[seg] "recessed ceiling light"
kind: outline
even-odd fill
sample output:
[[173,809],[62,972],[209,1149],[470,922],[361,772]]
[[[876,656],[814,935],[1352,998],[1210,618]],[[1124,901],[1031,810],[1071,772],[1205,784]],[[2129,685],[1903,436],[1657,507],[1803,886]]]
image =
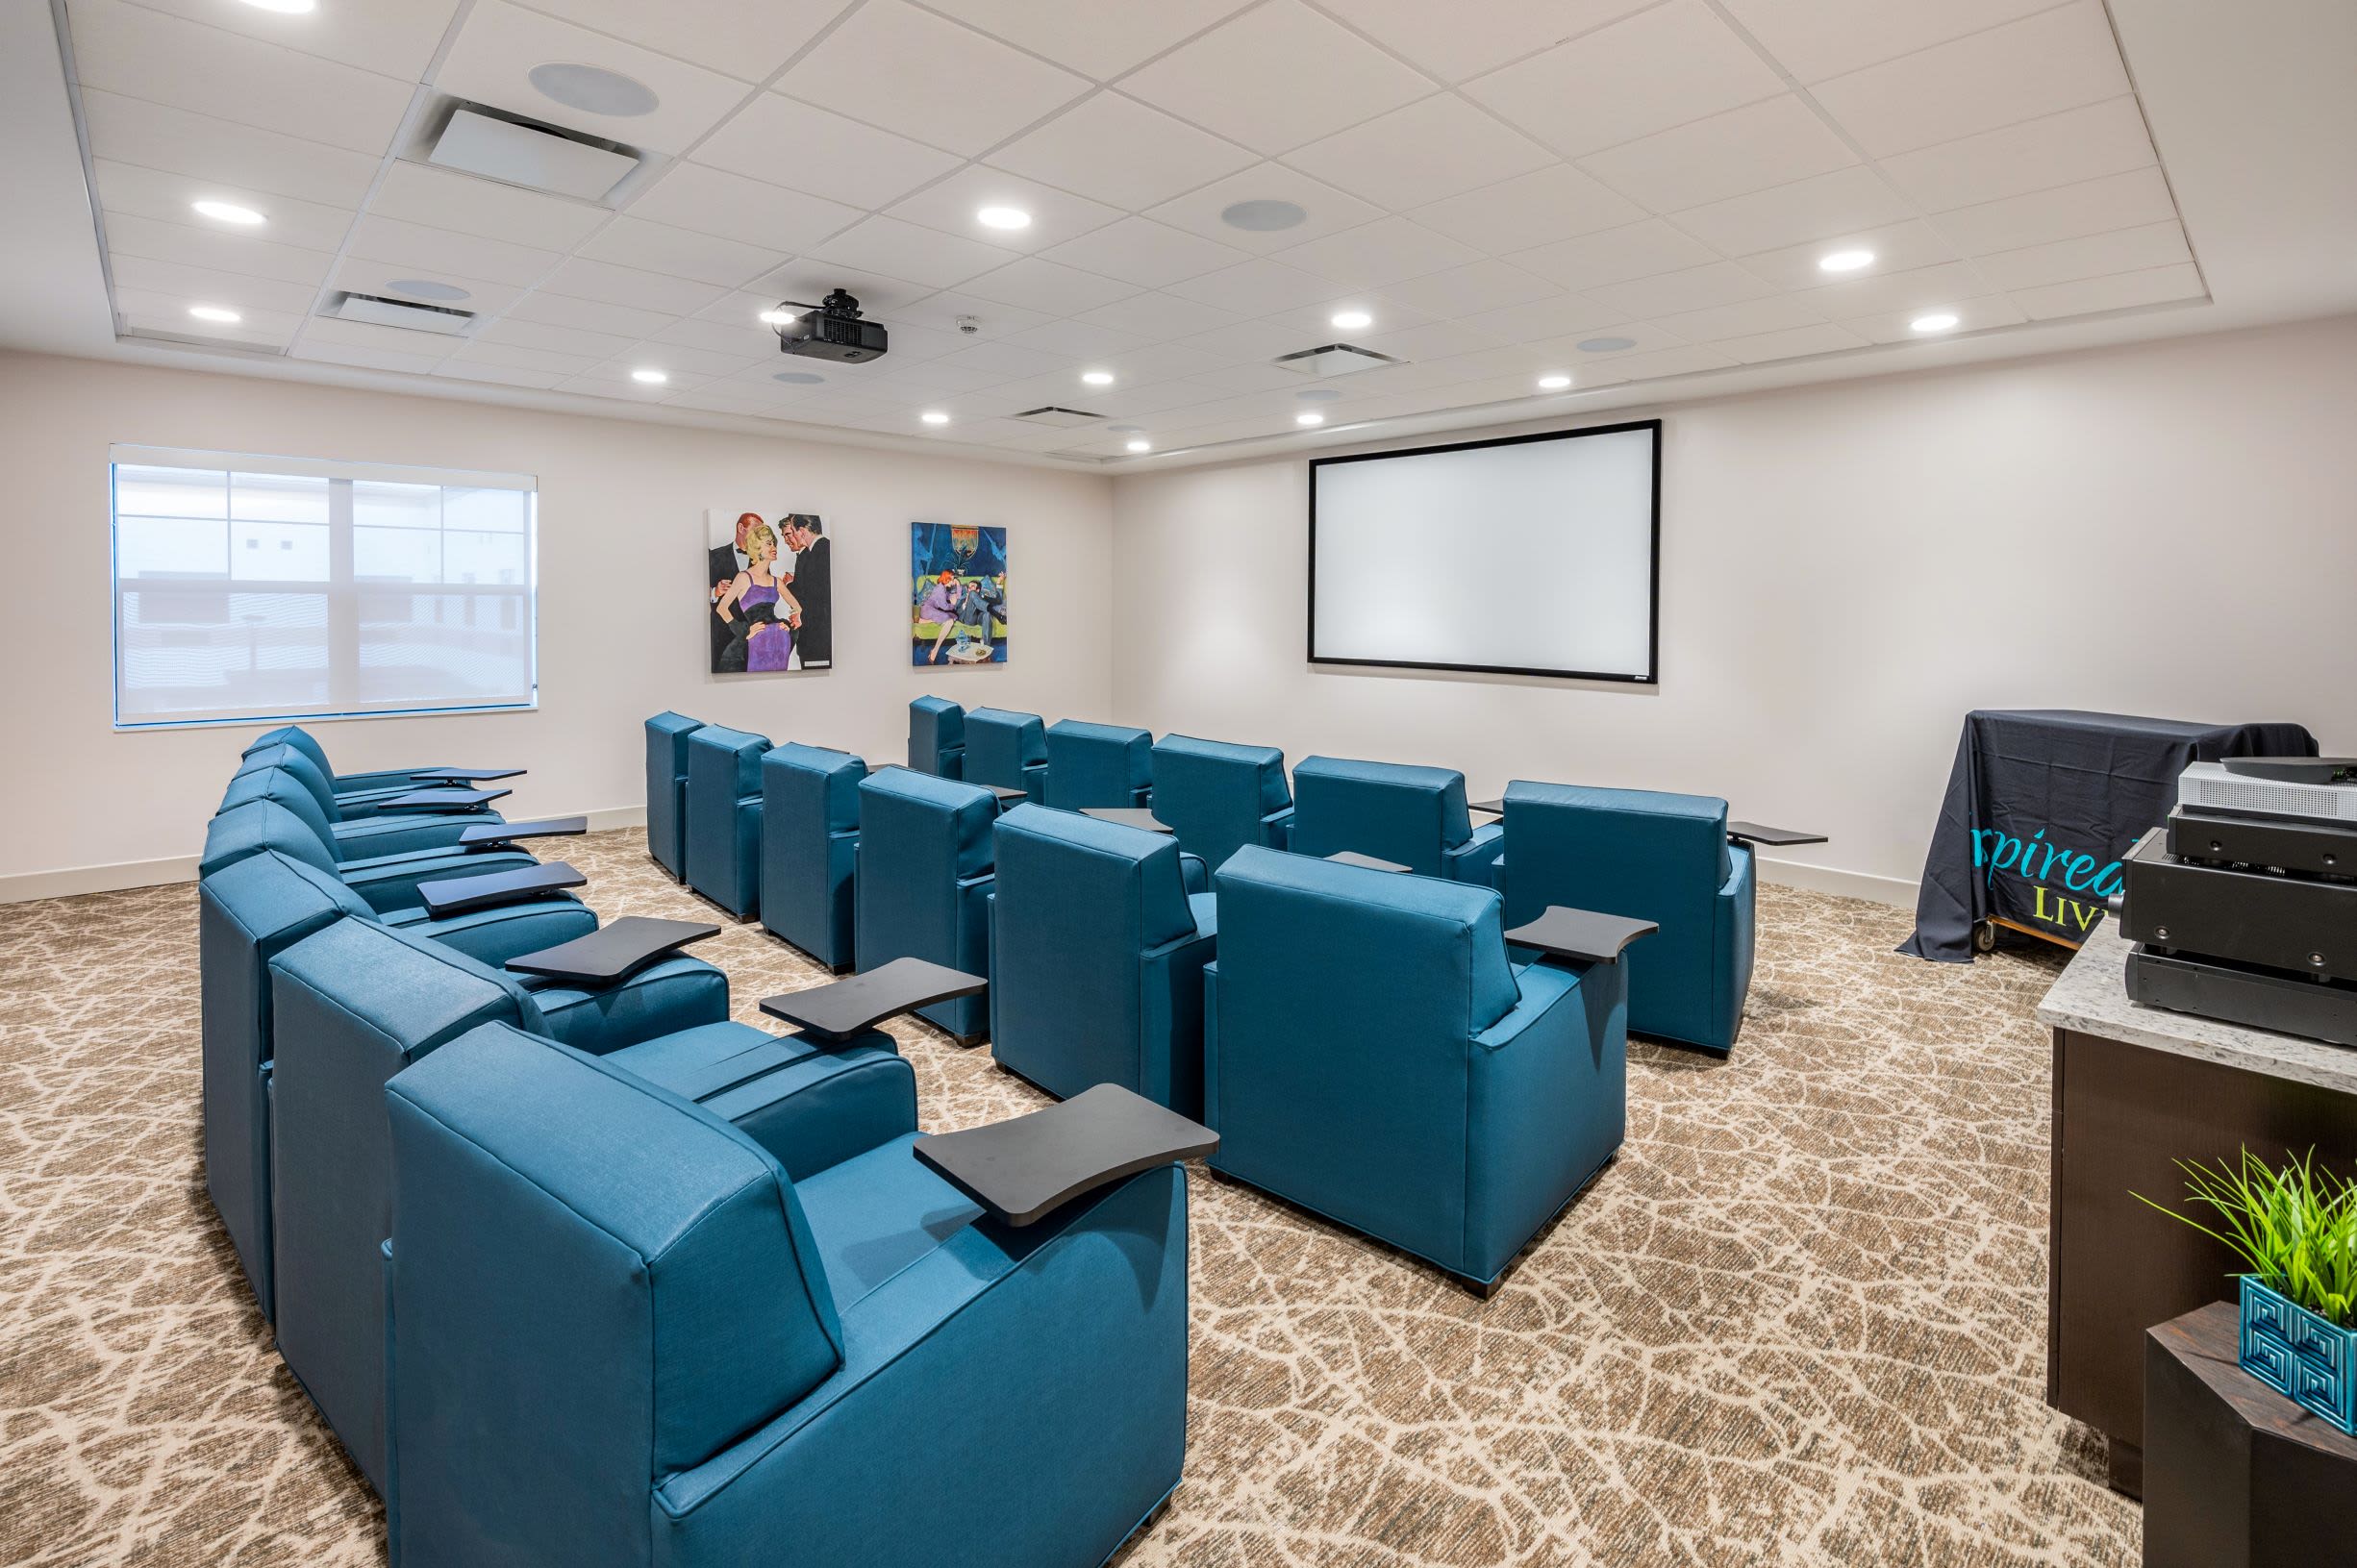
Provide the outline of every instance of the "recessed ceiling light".
[[990,206],[980,209],[975,217],[985,226],[999,230],[1018,231],[1029,227],[1033,221],[1030,213],[1019,209],[1004,206]]
[[791,324],[798,318],[796,313],[774,308],[759,311],[759,320],[765,324],[774,328]]
[[790,371],[773,374],[772,380],[786,385],[803,386],[823,384],[826,378],[818,374],[801,371]]
[[245,4],[258,10],[284,14],[301,14],[311,12],[316,9],[316,0],[244,0]]
[[1829,253],[1819,259],[1818,265],[1823,272],[1842,273],[1859,270],[1871,264],[1875,259],[1875,253],[1866,249],[1847,249]]
[[1330,318],[1332,327],[1344,330],[1357,330],[1371,326],[1373,318],[1369,312],[1357,310],[1347,310],[1335,314]]
[[1094,386],[1104,386],[1113,385],[1116,379],[1112,372],[1101,370],[1091,370],[1083,373],[1080,379],[1087,385]]
[[1151,442],[1141,438],[1130,439],[1125,444],[1125,449],[1129,452],[1134,454],[1151,451]]
[[206,199],[192,202],[191,207],[198,214],[217,221],[241,226],[254,226],[262,224],[266,220],[262,212],[240,205],[217,200]]
[[1917,317],[1910,322],[1911,331],[1920,334],[1935,334],[1948,331],[1957,327],[1960,319],[1955,313],[1944,311],[1936,311]]
[[1572,384],[1572,378],[1566,374],[1555,373],[1542,376],[1537,382],[1538,387],[1542,390],[1558,390],[1569,387]]
[[631,77],[602,67],[573,62],[550,62],[537,65],[528,72],[528,81],[541,95],[566,108],[611,117],[634,117],[647,114],[659,107],[660,99],[652,88]]
[[1600,336],[1579,341],[1576,346],[1581,352],[1592,353],[1618,352],[1636,347],[1635,339],[1624,336]]
[[1295,415],[1295,423],[1300,426],[1311,427],[1321,425],[1325,422],[1325,415],[1315,411],[1306,411]]
[[1306,211],[1295,203],[1279,200],[1248,200],[1233,204],[1221,211],[1220,217],[1228,226],[1250,232],[1272,232],[1294,228],[1306,220]]
[[399,279],[390,281],[384,286],[390,292],[408,295],[414,298],[447,301],[462,301],[470,297],[470,292],[464,288],[435,281],[419,279]]
[[922,422],[928,425],[938,426],[949,424],[951,416],[947,412],[939,411],[925,411],[920,415]]
[[190,306],[188,313],[193,318],[208,322],[228,324],[239,322],[242,318],[239,312],[226,308],[207,305]]
[[666,384],[668,379],[667,373],[660,369],[645,367],[631,370],[631,379],[641,384],[652,385]]

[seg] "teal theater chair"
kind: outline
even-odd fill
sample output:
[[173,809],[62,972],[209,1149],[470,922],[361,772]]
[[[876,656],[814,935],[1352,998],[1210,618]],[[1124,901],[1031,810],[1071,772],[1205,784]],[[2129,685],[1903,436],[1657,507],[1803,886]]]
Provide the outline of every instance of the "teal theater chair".
[[965,712],[960,706],[933,695],[914,699],[910,706],[907,764],[913,770],[950,780],[961,779],[965,742]]
[[839,973],[851,968],[855,958],[854,888],[860,828],[860,784],[868,774],[863,759],[842,751],[788,743],[768,751],[762,759],[763,796],[759,914],[765,928]]
[[1498,825],[1470,826],[1463,775],[1453,769],[1315,757],[1302,759],[1293,772],[1294,811],[1290,848],[1296,853],[1320,859],[1344,850],[1394,861],[1420,875],[1490,885],[1492,865],[1504,845]]
[[689,736],[701,726],[697,720],[667,710],[645,721],[645,776],[648,848],[651,857],[677,882],[686,881],[686,835]]
[[339,791],[308,752],[288,743],[250,746],[242,753],[234,776],[239,777],[271,768],[283,768],[296,773],[315,796],[332,821],[356,822],[377,816],[379,805],[429,787],[447,787],[439,781],[431,784],[402,784],[374,789]]
[[715,725],[706,725],[689,734],[685,820],[686,881],[689,886],[741,920],[753,917],[759,903],[762,794],[761,759],[772,746],[765,736]]
[[252,853],[218,866],[199,881],[200,1046],[206,1185],[265,1319],[275,1315],[270,1260],[271,1213],[268,1173],[269,1081],[275,1055],[268,978],[268,961],[281,950],[341,918],[376,919],[490,964],[588,934],[598,926],[593,912],[563,894],[436,919],[421,908],[378,913],[333,874],[257,844]]
[[1091,1188],[1027,1226],[985,1210],[915,1157],[915,1104],[861,1106],[834,1118],[845,1151],[820,1170],[784,1167],[763,1138],[645,1081],[612,1057],[595,1058],[489,1024],[404,1071],[388,1089],[394,1185],[388,1268],[395,1472],[387,1510],[393,1561],[414,1567],[498,1562],[513,1568],[733,1568],[753,1562],[855,1568],[1096,1568],[1168,1497],[1184,1463],[1187,1370],[1187,1230],[1184,1167],[1167,1160]]
[[1066,719],[1046,727],[1047,768],[1044,805],[1063,809],[1141,808],[1148,806],[1152,790],[1152,736],[1146,730]]
[[1216,873],[1219,956],[1207,970],[1204,1118],[1221,1136],[1213,1168],[1424,1258],[1485,1290],[1620,1147],[1625,1128],[1625,995],[1620,962],[1513,968],[1502,934],[1499,896],[1492,889],[1244,847]]
[[596,988],[524,979],[472,960],[444,945],[362,920],[343,918],[285,948],[270,962],[276,1054],[269,1082],[276,1344],[282,1356],[372,1486],[387,1492],[384,1242],[389,1233],[391,1194],[384,1084],[403,1068],[482,1023],[500,1022],[597,1054],[687,1033],[708,1042],[716,1060],[775,1040],[764,1031],[729,1022],[727,978],[707,963],[678,956],[657,961],[615,985]]
[[1657,792],[1517,782],[1504,794],[1506,850],[1497,874],[1509,927],[1536,918],[1549,904],[1582,908],[1656,922],[1661,930],[1626,957],[1629,1027],[1635,1033],[1725,1054],[1736,1042],[1754,961],[1755,896],[1752,853],[1728,839],[1727,804],[1720,799]]
[[497,845],[453,846],[339,860],[335,847],[305,818],[272,799],[255,799],[219,811],[209,824],[198,866],[200,878],[262,850],[274,850],[339,880],[380,915],[423,910],[418,887],[422,883],[531,868],[539,863],[528,852]]
[[249,765],[234,776],[223,796],[219,809],[225,810],[255,800],[270,800],[299,816],[341,859],[360,859],[454,846],[468,829],[504,820],[498,812],[485,809],[417,812],[389,811],[353,818],[344,817],[316,769],[288,748],[275,748],[288,754],[290,762]]
[[1290,845],[1293,809],[1281,749],[1240,745],[1169,734],[1152,746],[1152,809],[1157,818],[1172,827],[1182,847],[1215,869],[1239,849],[1249,844],[1284,849]]
[[[868,775],[861,784],[858,870],[855,882],[856,949],[862,971],[872,970],[897,958],[914,957],[977,976],[990,973],[988,898],[992,886],[992,830],[1000,809],[988,788],[905,769],[887,769]],[[965,997],[918,1008],[918,1015],[970,1046],[987,1036],[988,1004],[982,997]]]
[[417,775],[434,770],[430,766],[344,774],[336,773],[321,743],[299,726],[286,725],[263,733],[247,747],[245,755],[250,758],[256,752],[282,745],[293,747],[313,762],[339,798],[364,799],[368,796],[404,792],[428,785]]
[[965,715],[965,751],[960,778],[970,784],[1024,790],[1030,802],[1044,800],[1047,755],[1044,723],[1038,715],[978,707]]
[[1189,893],[1179,847],[1169,835],[1025,804],[1002,817],[996,827],[989,1008],[993,1058],[1000,1065],[1063,1099],[1099,1083],[1116,1083],[1191,1118],[1201,1114],[1202,968],[1214,954],[1217,920],[1210,892]]

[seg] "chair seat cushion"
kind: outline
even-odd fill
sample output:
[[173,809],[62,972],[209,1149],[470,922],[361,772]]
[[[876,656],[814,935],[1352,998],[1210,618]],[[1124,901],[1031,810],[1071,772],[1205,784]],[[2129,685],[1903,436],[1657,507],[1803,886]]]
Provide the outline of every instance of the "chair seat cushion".
[[983,1211],[913,1156],[914,1133],[894,1139],[794,1184],[840,1310],[848,1311],[855,1303],[979,1217]]
[[[727,1020],[681,1030],[609,1053],[609,1061],[662,1088],[697,1102],[735,1080],[727,1064],[745,1053],[790,1043],[777,1035],[752,1025]],[[795,1055],[809,1054],[811,1048],[803,1044]]]
[[1216,897],[1215,893],[1206,892],[1188,895],[1189,910],[1194,920],[1199,936],[1216,936],[1217,932]]

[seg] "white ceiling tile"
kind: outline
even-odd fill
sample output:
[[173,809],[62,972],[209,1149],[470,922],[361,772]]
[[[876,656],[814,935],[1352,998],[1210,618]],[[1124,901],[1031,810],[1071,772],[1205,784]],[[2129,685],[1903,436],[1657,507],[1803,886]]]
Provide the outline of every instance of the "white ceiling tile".
[[445,356],[413,351],[349,346],[313,338],[309,334],[288,349],[289,356],[294,359],[370,369],[421,375],[432,374],[444,360]]
[[1818,102],[1872,157],[1884,158],[2119,96],[2130,88],[2101,1],[2078,2],[1819,83],[1812,89]]
[[970,370],[994,376],[1001,383],[1020,377],[1045,374],[1070,363],[1066,357],[1020,347],[1005,342],[980,344],[944,357],[932,362],[937,371]]
[[1580,161],[1583,169],[1654,212],[1670,212],[1764,190],[1857,164],[1857,157],[1801,98],[1785,94],[1593,154]]
[[1007,340],[1016,345],[1092,361],[1105,359],[1145,344],[1140,336],[1106,327],[1066,320],[1046,323],[1011,336]]
[[697,162],[676,162],[628,208],[628,215],[787,254],[806,250],[865,215],[858,209]]
[[1800,292],[1798,302],[1830,319],[1844,320],[1890,311],[1944,307],[1957,300],[1978,298],[1993,290],[1968,263],[1952,262],[1891,274],[1868,276]]
[[723,289],[714,286],[577,257],[564,261],[542,281],[539,290],[674,316],[692,314],[719,298]]
[[1104,367],[1114,370],[1120,379],[1116,392],[1127,392],[1142,385],[1180,379],[1222,367],[1227,361],[1177,343],[1163,342],[1128,349],[1104,359]]
[[161,221],[122,212],[106,215],[105,232],[111,257],[134,256],[302,285],[314,288],[326,279],[334,261],[332,253],[255,238],[238,232]]
[[[435,77],[436,85],[444,91],[536,119],[642,149],[676,155],[714,128],[743,99],[748,89],[742,82],[501,0],[476,0]],[[657,106],[641,115],[609,115],[565,106],[544,95],[529,79],[533,68],[547,62],[580,63],[626,75],[651,89]]]
[[1128,211],[1144,209],[1247,166],[1254,161],[1244,149],[1117,93],[1101,92],[990,155],[990,163]]
[[1739,22],[1801,83],[1819,81],[2018,18],[2053,5],[2054,0],[1721,0]]
[[113,259],[114,278],[118,287],[188,299],[196,303],[300,315],[309,311],[317,292],[316,286],[123,254]]
[[[1382,217],[1383,210],[1276,162],[1262,162],[1148,211],[1145,216],[1247,251],[1273,252]],[[1303,209],[1305,220],[1291,228],[1272,231],[1240,230],[1226,223],[1220,215],[1232,206],[1249,201],[1284,201]]]
[[[439,274],[421,278],[416,272],[397,265],[347,257],[335,267],[332,282],[336,288],[396,298],[405,298],[469,311],[485,316],[494,316],[510,308],[521,297],[522,289],[514,286],[462,275]],[[464,297],[457,299],[431,299],[405,286],[421,282],[436,283],[464,290]]]
[[1519,251],[1638,221],[1648,215],[1642,209],[1568,163],[1562,163],[1414,210],[1409,215],[1418,223],[1493,256]]
[[680,319],[651,335],[648,340],[740,357],[779,358],[782,352],[775,332],[758,321],[750,310],[737,319],[725,320],[702,316]]
[[1508,344],[1546,342],[1563,336],[1587,333],[1611,325],[1617,317],[1612,308],[1582,294],[1565,293],[1548,298],[1471,315],[1459,324],[1498,342]]
[[2176,212],[2166,182],[2158,166],[2148,166],[2122,173],[1940,213],[1930,221],[1968,256],[1992,253],[2173,219]]
[[1749,364],[1818,354],[1832,353],[1868,346],[1868,339],[1839,325],[1819,322],[1743,336],[1717,339],[1709,346],[1743,363]]
[[[521,354],[559,355],[585,361],[578,370],[628,348],[638,339],[635,335],[607,333],[532,321],[512,313],[479,327],[472,340],[478,345],[490,345]],[[556,364],[502,354],[493,362],[519,363],[532,368],[566,368]]]
[[778,357],[773,340],[770,354],[749,354],[700,348],[662,338],[650,338],[637,345],[621,357],[674,374],[690,374],[718,378],[731,376],[763,364],[773,368]]
[[1074,319],[1086,323],[1105,325],[1159,342],[1216,330],[1241,321],[1241,313],[1166,292],[1145,292],[1080,313]]
[[639,0],[531,0],[535,8],[586,27],[747,82],[765,80],[845,9],[846,0],[664,0],[658,6]]
[[1719,259],[1700,242],[1657,218],[1513,254],[1507,261],[1573,290],[1699,265]]
[[738,287],[767,273],[788,260],[783,252],[627,215],[617,217],[575,252],[580,256],[705,284]]
[[[1400,331],[1380,333],[1355,339],[1360,345],[1401,361],[1413,362],[1430,361],[1483,349],[1504,346],[1493,335],[1478,330],[1466,321],[1449,321],[1412,327]],[[1365,374],[1391,374],[1387,371]]]
[[868,0],[779,81],[786,92],[933,145],[971,156],[979,154],[1078,97],[1090,86],[1086,80],[1016,51],[1006,44],[896,0]]
[[[502,323],[530,323],[620,338],[625,343],[650,337],[678,319],[668,312],[604,301],[593,300],[540,289],[533,291],[511,307]],[[562,350],[589,352],[584,339],[574,339],[572,344],[551,339],[540,345]]]
[[[202,180],[107,161],[93,161],[97,198],[104,211],[245,236],[332,253],[340,246],[354,217],[352,211],[264,193],[226,183]],[[267,222],[259,228],[235,229],[207,220],[191,211],[192,201],[212,198],[247,206],[263,213]]]
[[1457,83],[1528,54],[1536,53],[1646,8],[1653,0],[1484,0],[1472,15],[1428,0],[1322,0],[1323,8],[1447,83]]
[[1095,80],[1106,81],[1243,8],[1251,0],[931,0],[932,8]]
[[1707,342],[1776,333],[1820,324],[1823,316],[1789,296],[1778,295],[1704,310],[1658,316],[1658,324],[1691,342]]
[[[1304,347],[1337,341],[1364,344],[1369,336],[1385,331],[1397,332],[1433,323],[1434,317],[1386,294],[1370,290],[1363,290],[1308,305],[1273,311],[1259,318],[1257,324]],[[1355,328],[1337,327],[1332,317],[1344,311],[1361,311],[1374,318],[1369,326]]]
[[373,155],[382,155],[407,111],[414,84],[113,0],[73,0],[69,19],[79,79],[88,87]]
[[1673,0],[1467,84],[1466,92],[1567,156],[1581,156],[1771,96],[1784,89],[1784,82],[1701,0]]
[[531,285],[563,260],[559,253],[439,229],[377,215],[364,215],[353,225],[346,252],[352,256],[415,269],[413,275],[429,278],[445,272],[484,278],[511,285]]
[[1346,191],[1396,211],[1455,196],[1556,163],[1554,155],[1456,95],[1442,92],[1286,154],[1287,162]]
[[[1954,332],[1972,332],[2021,324],[2028,319],[2021,310],[2003,294],[1940,302],[1939,311],[1957,315],[1960,323]],[[1913,331],[1912,322],[1927,312],[1920,307],[1911,307],[1844,319],[1842,326],[1876,344],[1925,340],[1925,336]]]
[[1588,290],[1592,297],[1629,317],[1650,317],[1699,311],[1763,298],[1776,292],[1768,284],[1732,261],[1714,261],[1703,265],[1622,283],[1594,286]]
[[457,337],[370,323],[315,317],[307,323],[300,339],[301,348],[331,346],[397,356],[425,361],[428,366],[447,357],[460,343]]
[[2147,270],[2192,261],[2181,227],[2171,220],[1976,258],[1977,269],[1996,287],[2011,291],[2113,274]]
[[469,382],[493,384],[532,389],[549,389],[566,378],[566,373],[512,367],[464,358],[458,353],[438,363],[433,373],[438,376]]
[[1109,395],[1095,399],[1095,408],[1113,419],[1135,420],[1173,410],[1198,406],[1220,396],[1217,388],[1188,379],[1177,379],[1128,388],[1116,388]]
[[1284,264],[1317,274],[1355,289],[1372,288],[1463,265],[1481,258],[1473,248],[1395,215],[1288,249],[1276,258]]
[[1699,346],[1684,346],[1642,354],[1634,354],[1615,361],[1611,366],[1613,374],[1626,380],[1649,380],[1731,367],[1737,361],[1716,349]]
[[1939,212],[2148,166],[2157,161],[2141,111],[2133,97],[2123,96],[1883,160],[1878,166],[1926,211]]
[[206,301],[118,286],[113,292],[113,304],[126,330],[192,339],[212,343],[282,348],[298,333],[308,318],[299,313],[244,309],[237,323],[207,323],[188,316],[188,306]]
[[1000,333],[989,339],[967,336],[953,330],[942,330],[913,323],[905,315],[895,314],[887,322],[890,335],[890,359],[895,366],[910,367],[918,366],[965,347],[978,340],[1001,340],[1013,335],[1012,331]]
[[1165,292],[1245,314],[1262,315],[1324,300],[1333,296],[1335,280],[1329,275],[1307,272],[1276,261],[1259,259],[1172,286]]
[[1079,238],[1058,245],[1043,253],[1049,260],[1131,283],[1142,288],[1155,288],[1249,259],[1245,252],[1141,216],[1129,216]]
[[747,384],[713,383],[666,397],[664,405],[724,413],[765,414],[780,410],[783,406],[779,400]]
[[[1873,229],[1850,231],[1804,244],[1741,258],[1744,268],[1780,288],[1795,290],[1818,288],[1840,280],[1909,271],[1959,259],[1957,250],[1938,229],[1918,218]],[[1874,259],[1866,269],[1843,274],[1828,273],[1818,263],[1828,254],[1858,248],[1872,253]]]
[[86,87],[82,95],[92,157],[199,179],[225,181],[240,188],[345,209],[356,208],[375,179],[380,157]]
[[[1121,211],[1019,176],[979,164],[971,164],[890,208],[891,216],[1008,251],[1035,254],[1098,230],[1123,216]],[[981,224],[976,214],[991,206],[1012,208],[1029,214],[1031,223],[1018,231],[996,230]]]
[[637,382],[628,376],[627,367],[605,366],[596,371],[560,383],[555,390],[597,397],[649,404],[658,404],[703,384],[699,381],[674,379],[662,384],[649,385]]
[[[1383,291],[1387,299],[1399,302],[1427,316],[1443,319],[1509,307],[1547,297],[1562,291],[1556,285],[1503,261],[1485,260],[1388,286]],[[1386,327],[1379,313],[1377,331]]]
[[2017,290],[2011,298],[2035,320],[2202,298],[2205,291],[2197,267],[2188,263]]
[[832,289],[844,288],[858,298],[866,316],[893,321],[904,319],[909,308],[928,299],[933,291],[925,286],[874,273],[843,263],[820,261],[812,258],[799,258],[748,286],[741,293],[807,304],[819,303]]
[[1433,91],[1435,83],[1296,0],[1267,0],[1125,77],[1122,90],[1266,155],[1275,156]]
[[1728,257],[1742,257],[1895,223],[1915,211],[1907,199],[1892,190],[1871,165],[1850,167],[1673,213],[1673,222]]
[[394,162],[367,208],[375,214],[545,249],[570,250],[612,215],[607,208],[572,201],[497,182],[414,162]]
[[882,207],[959,166],[956,156],[775,93],[764,93],[748,104],[696,148],[693,161],[755,180],[818,195],[864,210]]
[[1033,257],[1022,258],[964,285],[964,291],[977,297],[1056,316],[1075,314],[1126,297],[1139,291],[1132,286]]
[[292,14],[257,6],[226,6],[215,0],[137,0],[142,6],[268,43],[385,75],[414,81],[422,77],[458,8],[459,0],[405,0],[399,4],[336,5]]
[[[1066,312],[1034,311],[959,291],[943,291],[893,311],[893,323],[906,322],[951,336],[965,346],[991,341],[1002,341],[1016,333],[1063,316]],[[968,335],[960,328],[961,317],[971,319],[978,330]],[[1078,319],[1091,320],[1093,315],[1082,314]]]

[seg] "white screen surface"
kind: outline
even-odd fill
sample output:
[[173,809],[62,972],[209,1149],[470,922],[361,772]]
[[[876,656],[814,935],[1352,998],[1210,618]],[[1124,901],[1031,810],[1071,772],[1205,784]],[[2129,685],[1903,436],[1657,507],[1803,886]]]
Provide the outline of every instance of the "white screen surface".
[[1311,604],[1312,660],[1653,680],[1654,464],[1659,427],[1649,425],[1595,433],[1314,462],[1313,467]]

